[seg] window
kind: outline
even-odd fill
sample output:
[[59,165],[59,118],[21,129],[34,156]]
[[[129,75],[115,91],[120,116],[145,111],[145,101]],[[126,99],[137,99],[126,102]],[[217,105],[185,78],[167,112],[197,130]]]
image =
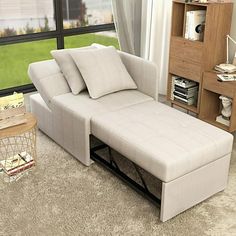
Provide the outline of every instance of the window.
[[0,90],[17,86],[25,85],[31,83],[28,77],[27,73],[28,65],[33,62],[42,60],[51,59],[50,52],[51,50],[56,49],[56,39],[50,39],[48,40],[44,40],[32,42],[23,43],[15,44],[0,46]]
[[14,91],[31,91],[35,89],[28,77],[27,72],[29,63],[52,58],[49,52],[53,49],[61,49],[65,47],[80,47],[96,43],[107,45],[112,45],[118,48],[118,41],[116,37],[115,29],[113,21],[111,0],[33,0],[0,0],[0,96],[11,93]]
[[0,37],[5,37],[32,33],[43,32],[51,31],[56,29],[54,14],[54,5],[53,0],[39,0],[41,1],[33,0],[16,0],[12,1],[6,0],[0,0]]
[[63,6],[62,4],[63,12],[63,25],[65,29],[68,28],[75,28],[94,25],[99,25],[113,23],[113,19],[112,10],[111,0],[62,0]]
[[118,50],[119,46],[117,37],[115,31],[103,31],[105,32],[93,33],[85,34],[73,36],[65,37],[65,48],[74,48],[88,46],[92,44],[92,43],[96,43],[101,44],[107,46],[111,46],[111,45],[117,48]]

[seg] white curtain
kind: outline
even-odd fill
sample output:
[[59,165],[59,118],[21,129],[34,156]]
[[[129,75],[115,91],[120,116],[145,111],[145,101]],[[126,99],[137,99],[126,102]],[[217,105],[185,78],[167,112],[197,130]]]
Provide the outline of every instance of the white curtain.
[[151,27],[151,31],[149,39],[150,39],[149,44],[150,44],[149,49],[149,55],[148,59],[154,62],[158,66],[159,76],[159,94],[166,94],[167,90],[168,67],[169,61],[169,50],[170,36],[171,26],[172,4],[172,0],[152,0],[152,9],[149,9],[152,15]]
[[142,5],[142,0],[112,0],[113,11],[114,17],[114,21],[118,35],[121,50],[135,55],[140,56],[141,54],[141,33]]
[[112,0],[113,6],[114,19],[120,44],[121,50],[144,58],[153,61],[158,66],[159,78],[159,94],[166,94],[167,86],[168,67],[169,51],[169,45],[171,22],[171,18],[172,0]]

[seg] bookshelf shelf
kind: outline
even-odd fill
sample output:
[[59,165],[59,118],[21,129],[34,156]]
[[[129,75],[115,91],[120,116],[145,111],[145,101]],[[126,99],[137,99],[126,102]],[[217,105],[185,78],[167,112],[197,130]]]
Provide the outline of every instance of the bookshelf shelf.
[[[236,82],[219,82],[217,79],[217,74],[214,72],[205,72],[203,78],[202,93],[200,105],[200,111],[199,118],[215,126],[225,130],[229,132],[233,132],[236,131]],[[223,95],[232,99],[232,113],[230,121],[229,126],[227,126],[216,121],[216,117],[220,115],[221,113],[222,107],[221,100],[218,98],[222,95]]]
[[193,105],[187,105],[177,101],[173,100],[172,102],[171,100],[172,106],[175,105],[182,108],[192,112],[195,113],[197,113],[197,107]]
[[[207,4],[197,3],[185,3],[185,1],[177,0],[173,0],[172,20],[172,24],[170,44],[169,67],[167,99],[173,104],[198,114],[200,110],[200,103],[203,75],[204,71],[210,71],[218,64],[225,62],[226,58],[226,36],[230,31],[233,7],[233,3],[211,3]],[[199,82],[199,89],[197,103],[196,107],[183,104],[181,102],[173,100],[173,81],[172,76],[175,75],[193,81]],[[196,10],[205,10],[206,12],[205,25],[203,34],[199,41],[190,40],[185,38],[186,20],[187,11],[194,11]]]
[[206,118],[205,120],[206,122],[215,126],[224,130],[229,131],[229,127],[225,125],[213,120],[210,118]]

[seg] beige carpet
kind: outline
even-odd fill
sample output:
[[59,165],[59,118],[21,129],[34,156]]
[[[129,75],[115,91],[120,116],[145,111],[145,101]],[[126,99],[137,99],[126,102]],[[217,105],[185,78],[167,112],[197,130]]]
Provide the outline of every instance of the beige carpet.
[[169,221],[165,223],[159,222],[159,209],[139,195],[111,174],[96,164],[88,168],[84,166],[42,133],[38,131],[38,165],[35,171],[24,177],[17,182],[6,184],[1,179],[0,186],[0,235],[29,235],[29,236],[40,235],[152,235],[236,235],[236,146],[235,144],[231,165],[228,188],[224,192],[220,193]]

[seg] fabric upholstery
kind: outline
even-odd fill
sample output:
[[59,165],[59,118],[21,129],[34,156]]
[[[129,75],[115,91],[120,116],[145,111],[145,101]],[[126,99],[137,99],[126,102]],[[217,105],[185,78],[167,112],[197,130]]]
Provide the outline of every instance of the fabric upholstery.
[[53,108],[52,108],[54,120],[53,119],[54,140],[62,146],[85,165],[88,166],[91,164],[90,157],[90,144],[89,140],[90,128],[90,119],[92,115],[107,111],[102,105],[98,103],[93,101],[89,96],[87,92],[82,92],[76,96],[71,93],[66,94],[58,96],[53,99]]
[[81,73],[88,89],[90,96],[95,99],[114,92],[127,89],[136,89],[137,87],[129,74],[126,69],[119,56],[119,55],[114,47],[107,47],[94,50],[85,50],[71,51],[70,53]]
[[137,90],[124,90],[115,93],[109,94],[98,99],[95,100],[100,103],[110,111],[120,110],[121,109],[125,107],[131,106],[137,104],[143,103],[148,101],[152,101],[154,99],[142,93]]
[[152,97],[156,100],[158,100],[158,80],[159,80],[157,72],[158,70],[157,66],[153,63],[144,59],[141,58],[124,52],[118,51],[119,54],[121,59],[127,70],[135,82],[139,91],[147,95]]
[[[91,99],[87,91],[82,92],[76,96],[70,93],[54,97],[52,104],[52,108],[53,120],[52,124],[53,132],[52,138],[67,150],[84,164],[88,166],[91,164],[90,157],[89,143],[90,127],[90,120],[92,116],[109,111],[118,110],[135,104],[153,100],[152,98],[135,90],[127,90],[107,95],[95,100]],[[43,114],[38,113],[41,109],[41,100],[34,95],[33,96],[33,110],[37,117],[41,120],[39,128],[44,131],[48,129],[47,124],[45,124],[43,128],[41,125],[45,120]],[[38,104],[35,104],[35,100],[39,100]]]
[[51,54],[58,64],[69,85],[71,89],[73,94],[76,95],[86,88],[86,86],[80,72],[77,67],[72,58],[70,54],[70,52],[84,50],[95,49],[97,48],[93,46],[89,46],[87,47],[71,49],[53,50],[52,49]]
[[[153,62],[145,60],[145,59],[118,50],[118,52],[122,61],[132,78],[135,82],[137,86],[138,90],[147,95],[152,97],[156,100],[158,100],[158,80],[159,82],[158,74],[158,70],[157,66]],[[94,43],[91,45],[97,48],[105,48],[106,46]]]
[[232,149],[233,136],[224,131],[174,109],[160,103],[153,101],[132,106],[116,111],[94,116],[91,121],[91,130],[92,134],[155,176],[165,182],[169,182],[222,157],[230,153]]
[[53,138],[53,114],[51,110],[49,109],[47,105],[44,101],[39,93],[38,93],[30,96],[30,105],[31,111],[37,118],[37,124],[38,128],[48,135],[49,137]]
[[[86,165],[90,165],[89,145],[90,123],[90,118],[95,113],[89,112],[89,105],[87,101],[89,97],[88,93],[83,92],[76,96],[71,93],[65,79],[65,87],[63,93],[57,92],[58,96],[50,95],[50,101],[45,94],[44,90],[41,85],[41,78],[47,77],[51,75],[61,73],[58,64],[53,60],[41,61],[43,62],[34,63],[29,66],[29,75],[41,96],[34,98],[31,105],[40,125],[39,128],[51,137],[64,148]],[[156,68],[152,63],[125,53],[120,52],[122,60],[138,87],[138,90],[126,90],[104,96],[92,102],[96,102],[97,106],[95,110],[103,111],[101,106],[106,106],[106,111],[112,111],[143,102],[152,100],[157,98],[157,83]],[[78,116],[79,112],[79,106],[84,106],[81,111],[87,109],[86,117]],[[50,126],[44,116],[48,116],[52,115],[53,125]],[[78,128],[74,129],[71,120],[73,120],[75,126],[78,122]],[[71,128],[63,128],[64,125]],[[93,104],[90,110],[94,109]],[[63,120],[60,114],[63,114]],[[135,73],[136,69],[139,73]],[[43,109],[46,107],[51,109]],[[52,130],[48,129],[52,126]],[[54,82],[57,86],[57,81]],[[54,85],[55,89],[58,87]],[[97,104],[100,103],[101,107]],[[93,45],[97,47],[99,45]]]
[[55,61],[56,60],[49,60],[47,61],[37,62],[29,64],[28,74],[33,83],[38,91],[39,91],[44,101],[45,101],[49,108],[51,107],[51,102],[53,97],[59,95],[67,93],[70,93],[70,89],[65,79],[60,71],[60,69]]

